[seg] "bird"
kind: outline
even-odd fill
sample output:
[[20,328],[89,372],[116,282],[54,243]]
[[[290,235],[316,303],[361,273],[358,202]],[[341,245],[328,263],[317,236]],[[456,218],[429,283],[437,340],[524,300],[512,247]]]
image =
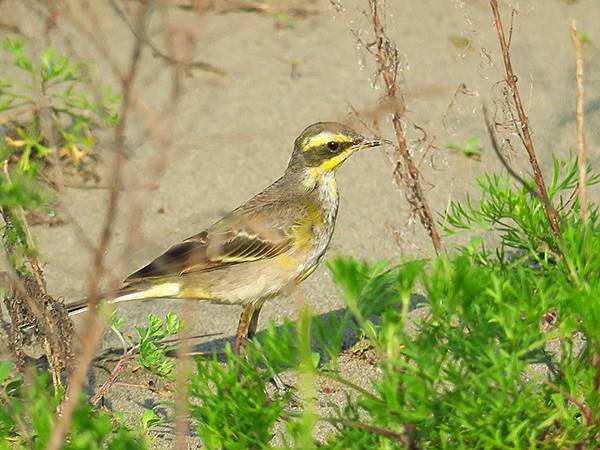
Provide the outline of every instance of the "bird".
[[[155,259],[130,275],[123,281],[123,287],[110,297],[109,303],[151,299],[187,299],[242,306],[234,343],[234,352],[238,354],[255,334],[261,309],[265,301],[286,293],[309,277],[323,260],[334,231],[339,203],[336,170],[354,153],[363,149],[380,146],[389,142],[375,137],[365,137],[347,126],[334,122],[317,122],[305,128],[295,140],[287,168],[282,176],[265,189],[203,231],[173,245]],[[74,314],[85,310],[89,302],[85,300],[67,305],[68,314]]]

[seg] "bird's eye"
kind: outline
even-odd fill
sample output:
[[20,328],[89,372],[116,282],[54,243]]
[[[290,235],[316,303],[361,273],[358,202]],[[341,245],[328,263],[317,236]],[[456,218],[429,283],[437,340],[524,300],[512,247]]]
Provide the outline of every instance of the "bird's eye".
[[339,143],[335,141],[330,141],[329,143],[328,141],[327,147],[332,151],[336,151],[339,147]]

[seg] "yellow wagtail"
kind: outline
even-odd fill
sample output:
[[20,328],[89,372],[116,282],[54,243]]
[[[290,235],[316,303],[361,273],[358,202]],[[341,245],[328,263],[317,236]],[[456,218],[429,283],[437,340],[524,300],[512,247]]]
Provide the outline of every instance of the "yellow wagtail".
[[[284,175],[264,190],[205,230],[171,247],[163,254],[128,277],[111,303],[134,300],[162,298],[194,299],[220,303],[242,305],[243,309],[237,329],[234,350],[239,352],[244,343],[254,335],[260,310],[265,301],[298,284],[312,274],[322,260],[333,234],[339,201],[334,171],[355,151],[382,145],[383,140],[364,137],[342,124],[330,122],[319,122],[307,127],[295,141],[293,152]],[[74,313],[84,310],[87,305],[85,301],[68,305],[69,312]]]

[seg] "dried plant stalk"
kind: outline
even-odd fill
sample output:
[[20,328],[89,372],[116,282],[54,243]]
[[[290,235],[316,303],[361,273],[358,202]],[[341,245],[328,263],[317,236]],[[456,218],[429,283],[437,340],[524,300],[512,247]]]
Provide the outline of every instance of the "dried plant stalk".
[[407,199],[418,216],[421,223],[429,235],[436,253],[442,253],[442,242],[438,232],[428,203],[425,197],[421,183],[421,175],[410,154],[401,121],[404,108],[402,96],[398,89],[397,78],[399,67],[399,53],[394,43],[387,37],[380,13],[379,0],[369,0],[370,14],[376,41],[368,46],[370,52],[374,55],[378,68],[378,72],[383,80],[388,104],[392,105],[391,118],[398,144],[396,148],[398,157],[394,172],[394,176],[398,185],[404,185]]
[[573,20],[571,26],[571,36],[575,48],[576,64],[576,80],[577,86],[576,109],[577,136],[578,146],[578,173],[579,177],[578,184],[578,194],[580,205],[582,218],[586,223],[588,220],[588,215],[586,195],[586,158],[584,128],[584,73],[582,47],[577,30],[576,21]]
[[511,95],[518,117],[518,121],[515,121],[515,128],[528,154],[538,192],[548,218],[552,232],[558,239],[561,236],[558,224],[558,216],[550,201],[534,147],[527,116],[525,113],[517,85],[517,79],[513,71],[510,53],[510,37],[512,37],[512,26],[509,35],[509,41],[507,41],[501,19],[497,0],[490,0],[490,4],[494,17],[495,24],[504,62],[506,78],[506,83],[510,89]]
[[[177,354],[178,361],[176,375],[175,411],[176,415],[175,420],[175,449],[184,449],[188,448],[186,442],[188,435],[189,406],[188,403],[188,391],[187,387],[190,370],[190,360],[191,342],[189,338],[189,334],[188,325],[184,323],[179,337],[181,339]],[[183,317],[192,317],[191,306],[189,302],[185,302],[183,306]]]
[[[4,302],[10,318],[11,328],[9,334],[12,352],[19,368],[23,371],[25,354],[23,350],[25,339],[24,329],[33,328],[35,336],[41,343],[49,365],[54,387],[58,391],[62,385],[61,374],[69,365],[73,358],[72,347],[72,323],[69,318],[63,303],[51,297],[47,292],[44,274],[35,252],[36,247],[25,212],[21,206],[16,206],[12,210],[15,215],[15,220],[23,232],[26,248],[31,251],[25,256],[30,269],[30,274],[18,272],[11,266],[9,255],[14,254],[15,250],[14,246],[10,245],[4,235],[2,251],[8,272],[9,289]],[[0,207],[0,215],[4,223],[4,231],[12,230],[16,227],[7,208]],[[13,184],[8,169],[8,161],[4,160],[2,167],[3,176],[7,184]]]
[[111,372],[107,379],[90,399],[90,405],[96,406],[97,404],[108,391],[110,387],[114,384],[119,375],[123,370],[131,358],[138,352],[139,348],[138,346],[134,346],[122,355],[117,363]]
[[[113,167],[109,200],[104,224],[97,249],[94,256],[94,274],[90,281],[88,301],[89,307],[85,317],[85,334],[82,338],[82,347],[77,365],[73,372],[68,388],[66,398],[62,405],[62,411],[57,417],[55,428],[48,446],[48,450],[59,450],[69,427],[85,381],[90,364],[103,335],[107,319],[98,315],[97,307],[99,300],[99,283],[105,272],[104,258],[112,237],[114,224],[121,192],[122,174],[125,161],[125,129],[130,111],[133,84],[137,75],[142,51],[143,43],[139,34],[135,40],[133,49],[126,74],[121,79],[122,94],[123,98],[120,109],[120,119],[114,134],[114,141],[116,149],[116,155]],[[136,25],[140,30],[145,26],[149,9],[148,5],[143,5],[138,13]]]
[[[147,2],[140,5],[128,23],[133,32],[134,46],[124,71],[117,62],[99,33],[93,32],[99,28],[100,20],[90,3],[83,4],[83,15],[75,14],[65,6],[61,14],[91,42],[120,82],[122,95],[119,117],[120,121],[115,129],[113,141],[116,152],[109,188],[109,202],[103,227],[98,245],[93,247],[94,264],[88,290],[88,312],[84,318],[86,334],[82,338],[82,348],[77,366],[71,378],[66,399],[60,412],[49,449],[58,449],[67,433],[78,396],[85,381],[89,367],[104,331],[109,311],[103,311],[102,316],[98,315],[96,307],[99,299],[99,283],[104,276],[109,279],[109,292],[115,292],[120,286],[120,282],[106,265],[104,254],[112,241],[113,229],[121,196],[125,155],[125,131],[134,110],[144,119],[147,134],[159,144],[161,150],[152,161],[146,189],[153,190],[166,167],[167,153],[163,150],[172,148],[172,138],[166,124],[175,117],[178,102],[182,94],[182,79],[185,75],[183,68],[190,67],[196,36],[194,32],[168,35],[166,61],[173,71],[171,95],[167,104],[159,113],[149,107],[144,97],[136,87],[137,76],[141,63],[141,56],[145,47],[152,47],[147,40],[147,24],[155,6],[167,25],[169,21],[164,5],[153,2]],[[130,205],[127,244],[123,247],[122,261],[126,260],[128,256],[139,242],[143,210],[143,204],[141,200]],[[115,369],[93,400],[97,402],[111,386],[130,358],[129,353]],[[181,59],[177,54],[180,47],[187,49]],[[185,405],[176,412],[186,415]],[[181,376],[180,384],[184,384],[184,394],[186,377]],[[178,44],[174,39],[179,36],[185,37]],[[80,21],[81,16],[85,17],[87,21]],[[184,356],[183,366],[188,363]]]

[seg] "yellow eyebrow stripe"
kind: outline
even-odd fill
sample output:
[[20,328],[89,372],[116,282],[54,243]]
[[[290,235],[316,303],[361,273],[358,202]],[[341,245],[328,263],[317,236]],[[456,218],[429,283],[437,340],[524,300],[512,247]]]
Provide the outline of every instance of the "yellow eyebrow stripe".
[[341,134],[325,133],[321,133],[311,138],[310,138],[304,146],[304,151],[308,151],[314,148],[320,147],[327,144],[328,142],[333,141],[344,143],[353,142],[351,137],[346,136]]

